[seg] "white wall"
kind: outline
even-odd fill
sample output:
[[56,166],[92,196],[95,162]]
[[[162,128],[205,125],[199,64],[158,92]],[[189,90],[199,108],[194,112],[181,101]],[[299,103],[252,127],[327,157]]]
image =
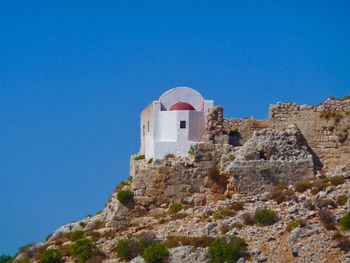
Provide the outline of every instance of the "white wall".
[[[164,93],[158,101],[155,101],[146,108],[141,114],[140,132],[141,134],[141,143],[140,154],[145,154],[146,159],[154,158],[155,159],[162,159],[168,154],[173,154],[177,156],[187,156],[191,145],[201,142],[205,131],[206,116],[210,107],[214,104],[212,100],[204,100],[200,93],[190,88],[182,87],[170,90]],[[188,111],[184,110],[176,111],[169,111],[164,109],[169,109],[172,105],[179,101],[187,102],[194,106],[197,111]],[[180,126],[180,121],[186,121],[186,128],[181,130]],[[143,125],[145,125],[145,135],[143,135]],[[148,130],[148,121],[150,126],[149,131]]]
[[[177,156],[187,156],[191,145],[201,142],[205,129],[205,117],[204,112],[188,111],[161,111],[155,114],[155,118],[158,122],[155,121],[158,132],[157,137],[154,137],[154,153],[153,158],[158,159],[162,159],[168,154],[173,154]],[[180,121],[186,121],[186,128],[181,130],[180,126]]]

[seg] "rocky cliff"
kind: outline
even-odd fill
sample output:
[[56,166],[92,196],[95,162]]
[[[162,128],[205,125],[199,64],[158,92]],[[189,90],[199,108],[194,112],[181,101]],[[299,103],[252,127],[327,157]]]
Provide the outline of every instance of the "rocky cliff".
[[[350,185],[348,140],[347,136],[340,137],[339,133],[348,131],[349,101],[335,103],[328,101],[320,106],[315,107],[290,104],[277,104],[271,107],[271,120],[258,121],[252,118],[240,120],[223,118],[223,107],[212,108],[208,118],[204,142],[194,146],[189,157],[177,157],[169,154],[164,160],[146,160],[139,156],[131,156],[129,178],[118,185],[101,213],[61,227],[51,234],[45,242],[28,247],[16,258],[16,262],[128,262],[232,262],[350,262],[347,252],[350,250],[350,242],[347,231],[350,227],[347,217],[348,191]],[[157,250],[162,257],[153,261],[145,251],[155,249],[156,243],[166,251]],[[57,261],[44,261],[43,256],[54,252],[59,254]]]

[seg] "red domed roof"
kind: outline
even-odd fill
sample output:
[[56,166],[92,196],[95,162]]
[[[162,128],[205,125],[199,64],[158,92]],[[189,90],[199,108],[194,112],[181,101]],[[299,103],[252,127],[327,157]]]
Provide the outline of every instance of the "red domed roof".
[[170,111],[177,110],[195,110],[195,108],[190,104],[186,102],[177,102],[175,103],[171,106]]

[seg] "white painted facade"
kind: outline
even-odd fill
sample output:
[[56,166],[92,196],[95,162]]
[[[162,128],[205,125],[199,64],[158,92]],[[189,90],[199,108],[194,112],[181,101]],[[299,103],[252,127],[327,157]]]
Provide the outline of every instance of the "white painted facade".
[[191,145],[201,142],[205,131],[205,125],[206,117],[209,108],[213,106],[213,100],[205,100],[199,92],[187,87],[179,87],[166,91],[157,101],[153,101],[149,106],[145,108],[141,114],[141,145],[140,154],[144,154],[147,159],[162,159],[168,154],[173,154],[177,156],[187,156]]

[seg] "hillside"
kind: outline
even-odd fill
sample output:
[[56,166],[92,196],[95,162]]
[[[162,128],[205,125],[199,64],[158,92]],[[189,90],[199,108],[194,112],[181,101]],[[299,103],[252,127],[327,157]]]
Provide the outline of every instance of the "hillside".
[[298,105],[291,103],[280,103],[270,106],[270,120],[242,119],[224,119],[222,107],[211,107],[206,123],[206,133],[202,143],[192,146],[188,157],[179,157],[169,154],[162,160],[147,160],[141,155],[131,155],[129,178],[118,185],[110,197],[101,213],[63,226],[52,233],[45,242],[24,248],[14,262],[182,262],[350,262],[350,241],[349,234],[350,226],[349,203],[348,199],[350,182],[350,141],[348,137],[350,126],[350,100],[330,99],[318,106]]

